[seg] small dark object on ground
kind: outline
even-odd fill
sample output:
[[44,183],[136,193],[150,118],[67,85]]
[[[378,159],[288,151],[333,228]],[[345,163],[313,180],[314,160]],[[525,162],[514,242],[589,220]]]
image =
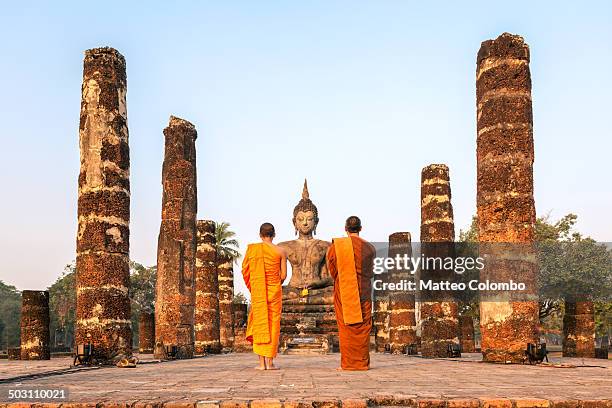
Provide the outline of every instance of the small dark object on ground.
[[537,344],[527,343],[527,348],[525,352],[526,357],[530,365],[531,364],[535,364],[542,363],[545,358],[547,363],[549,361],[547,356],[548,352],[546,347],[546,343]]
[[447,356],[450,358],[457,358],[461,357],[461,350],[460,345],[456,344],[448,344],[447,349]]
[[92,342],[87,344],[78,344],[76,348],[75,355],[73,363],[74,366],[81,365],[85,365],[89,366],[94,364],[94,348]]

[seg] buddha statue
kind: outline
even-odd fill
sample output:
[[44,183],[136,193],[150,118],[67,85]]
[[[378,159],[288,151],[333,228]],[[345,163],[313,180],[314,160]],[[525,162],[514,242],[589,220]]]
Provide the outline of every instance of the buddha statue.
[[291,265],[292,275],[289,284],[283,288],[283,300],[292,300],[307,297],[310,302],[327,302],[316,297],[332,291],[324,289],[332,287],[333,281],[327,270],[325,258],[330,242],[325,241],[314,238],[319,219],[317,208],[310,199],[306,180],[305,180],[301,199],[294,209],[292,221],[298,238],[294,240],[278,243],[287,253],[287,257]]
[[292,271],[292,275],[289,284],[283,287],[283,311],[281,319],[281,351],[289,353],[326,353],[337,348],[338,341],[333,299],[333,280],[327,271],[326,262],[326,254],[331,242],[324,241],[314,238],[319,219],[317,208],[310,199],[306,180],[305,180],[301,199],[293,211],[293,224],[298,238],[277,244],[285,249]]

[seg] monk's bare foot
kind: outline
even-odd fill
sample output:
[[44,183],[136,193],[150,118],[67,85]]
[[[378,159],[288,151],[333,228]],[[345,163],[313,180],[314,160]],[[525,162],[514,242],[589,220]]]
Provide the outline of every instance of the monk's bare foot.
[[279,367],[272,365],[270,366],[268,366],[267,370],[279,370]]
[[338,367],[334,370],[339,371],[343,371],[342,367]]
[[266,367],[258,366],[257,367],[256,365],[255,370],[259,370],[261,371],[266,370]]

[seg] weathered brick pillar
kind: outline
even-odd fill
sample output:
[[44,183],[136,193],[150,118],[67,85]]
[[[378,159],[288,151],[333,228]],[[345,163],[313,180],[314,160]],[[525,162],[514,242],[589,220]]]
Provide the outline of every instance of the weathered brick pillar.
[[247,322],[248,315],[247,310],[248,312],[248,304],[242,303],[233,303],[232,307],[234,315],[234,329],[246,326]]
[[483,42],[477,56],[477,197],[478,237],[480,244],[480,256],[486,257],[485,267],[481,272],[481,281],[502,282],[512,281],[525,283],[531,295],[509,293],[481,294],[480,315],[483,360],[491,362],[522,362],[527,343],[533,343],[537,340],[538,308],[537,295],[534,289],[537,272],[533,247],[535,218],[535,209],[533,195],[533,163],[534,159],[530,72],[529,67],[529,49],[522,37],[504,33],[496,39]]
[[177,346],[178,352],[177,358],[192,358],[194,351],[194,312],[196,292],[195,287],[197,190],[196,183],[196,155],[195,142],[197,134],[194,124],[171,115],[168,127],[164,128],[165,142],[165,153],[162,174],[163,197],[162,204],[162,218],[158,242],[156,297],[155,316],[155,357],[161,358],[167,357],[163,346]]
[[153,353],[154,349],[155,339],[155,317],[154,313],[150,312],[142,312],[139,317],[139,352],[144,354],[148,354]]
[[222,348],[232,349],[234,340],[234,318],[232,304],[234,292],[233,269],[233,259],[223,255],[219,255],[217,259],[217,267],[219,290],[219,297],[220,343]]
[[574,302],[566,301],[563,322],[563,357],[572,357],[595,358],[595,333],[594,306],[593,302],[588,301]]
[[373,308],[373,321],[375,336],[375,346],[377,352],[384,352],[389,343],[389,314],[388,312],[389,300],[388,294],[380,293],[382,290],[375,294]]
[[459,316],[460,335],[461,347],[461,351],[467,353],[475,353],[474,323],[472,316]]
[[196,282],[195,335],[196,354],[217,353],[221,351],[220,337],[219,296],[219,287],[216,258],[215,222],[208,220],[197,220],[197,239]]
[[[389,291],[389,302],[388,306],[389,322],[389,339],[390,351],[395,354],[401,354],[406,352],[406,347],[411,344],[416,344],[415,293],[405,290],[397,290]],[[411,236],[410,232],[398,232],[389,235],[389,241],[388,258],[394,258],[398,255],[402,256],[412,257]],[[404,282],[414,282],[414,276],[409,269],[403,269],[390,271],[390,282],[399,283]]]
[[49,307],[49,291],[39,291],[23,290],[22,295],[21,328],[21,346],[20,348],[21,360],[50,360],[50,337],[49,326],[50,322]]
[[[375,336],[375,348],[377,352],[384,352],[389,346],[389,294],[387,290],[379,290],[373,289],[373,328]],[[391,273],[386,272],[375,276],[375,279],[380,281],[382,283],[390,283]]]
[[[423,257],[439,258],[454,257],[454,224],[449,173],[448,167],[443,164],[432,164],[422,169],[421,190],[421,246]],[[458,306],[451,292],[423,290],[421,294],[421,326],[422,330],[421,341],[421,350],[422,356],[431,358],[447,356],[448,344],[459,345]],[[436,282],[454,280],[454,271],[444,270],[435,265],[421,268],[421,279]]]
[[128,290],[129,286],[129,242],[130,196],[129,172],[130,168],[126,100],[126,67],[124,57],[113,48],[98,48],[85,51],[80,119],[80,172],[78,182],[78,220],[76,274],[77,307],[76,314],[75,344],[92,343],[98,359],[110,362],[113,358],[131,355],[132,338]]

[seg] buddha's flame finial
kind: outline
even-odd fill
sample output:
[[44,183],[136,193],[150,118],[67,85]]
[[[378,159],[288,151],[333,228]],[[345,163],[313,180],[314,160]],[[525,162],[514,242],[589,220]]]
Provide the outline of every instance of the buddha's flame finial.
[[308,190],[307,181],[305,177],[304,183],[302,195],[302,199],[309,199],[309,194]]

